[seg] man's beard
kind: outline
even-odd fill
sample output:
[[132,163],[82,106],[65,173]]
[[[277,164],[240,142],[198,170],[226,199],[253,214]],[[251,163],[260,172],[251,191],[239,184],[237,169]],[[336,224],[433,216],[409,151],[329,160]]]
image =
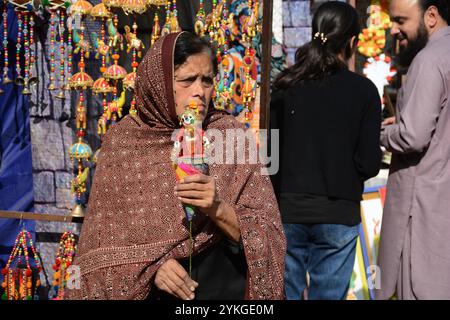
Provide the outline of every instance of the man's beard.
[[398,67],[398,71],[401,73],[405,73],[409,67],[412,61],[419,52],[421,50],[425,47],[429,39],[428,33],[422,21],[419,26],[417,31],[417,35],[415,39],[408,39],[408,43],[406,47],[400,49],[400,51],[395,60]]

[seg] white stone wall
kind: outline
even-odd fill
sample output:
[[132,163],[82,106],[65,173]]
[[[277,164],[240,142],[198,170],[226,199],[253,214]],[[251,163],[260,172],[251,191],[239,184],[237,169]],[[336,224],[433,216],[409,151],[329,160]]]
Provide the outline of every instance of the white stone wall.
[[283,14],[283,24],[284,28],[283,33],[283,44],[285,45],[287,53],[287,61],[288,65],[292,65],[295,60],[295,53],[298,47],[311,40],[311,9],[309,0],[283,0],[283,6],[282,10]]

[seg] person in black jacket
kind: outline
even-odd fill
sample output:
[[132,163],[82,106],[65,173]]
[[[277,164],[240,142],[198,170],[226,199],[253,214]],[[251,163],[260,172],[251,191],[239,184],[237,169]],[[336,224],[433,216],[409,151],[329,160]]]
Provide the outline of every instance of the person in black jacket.
[[309,274],[308,299],[345,299],[354,264],[360,216],[360,204],[365,180],[377,175],[381,164],[381,151],[379,145],[381,118],[381,102],[376,86],[368,79],[348,70],[347,62],[355,51],[360,28],[357,13],[354,8],[344,2],[332,1],[320,6],[313,18],[313,39],[296,51],[296,63],[281,73],[274,83],[271,106],[271,129],[280,129],[280,170],[272,178],[279,204],[288,245],[286,258],[285,283],[287,299],[301,299],[307,284],[305,275]]

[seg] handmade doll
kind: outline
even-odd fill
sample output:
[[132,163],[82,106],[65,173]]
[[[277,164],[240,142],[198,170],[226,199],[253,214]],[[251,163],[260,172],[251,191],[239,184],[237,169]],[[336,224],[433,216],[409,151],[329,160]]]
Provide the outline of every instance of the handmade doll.
[[[198,174],[200,173],[208,174],[209,169],[205,152],[209,146],[209,142],[202,128],[202,121],[199,115],[198,106],[194,103],[190,103],[182,115],[180,115],[180,123],[182,127],[176,136],[173,150],[171,156],[172,163],[176,173],[176,178],[178,182],[186,176]],[[189,222],[192,220],[195,212],[194,208],[190,206],[185,206],[186,217]]]

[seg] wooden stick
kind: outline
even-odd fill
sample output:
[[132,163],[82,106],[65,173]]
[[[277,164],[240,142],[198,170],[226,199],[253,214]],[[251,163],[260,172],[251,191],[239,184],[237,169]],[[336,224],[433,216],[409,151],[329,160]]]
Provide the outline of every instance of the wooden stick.
[[55,215],[39,213],[24,212],[8,211],[0,211],[0,218],[19,219],[31,220],[52,221],[72,223],[82,223],[84,219],[83,217],[73,217],[69,215],[65,216],[66,215]]

